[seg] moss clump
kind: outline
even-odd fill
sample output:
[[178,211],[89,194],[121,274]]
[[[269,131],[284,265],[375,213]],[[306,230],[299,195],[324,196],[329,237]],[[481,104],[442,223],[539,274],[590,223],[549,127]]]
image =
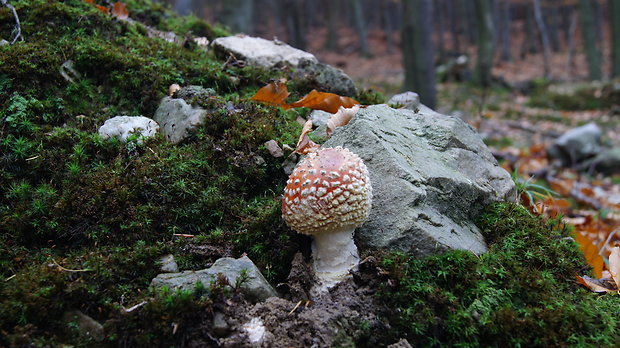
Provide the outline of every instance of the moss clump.
[[392,326],[391,340],[403,337],[421,346],[563,346],[567,345],[612,346],[620,339],[617,321],[620,299],[616,296],[598,296],[575,284],[575,275],[589,272],[582,255],[573,241],[567,238],[570,232],[557,225],[533,217],[520,206],[509,204],[495,204],[480,219],[480,226],[489,243],[489,252],[478,256],[464,251],[455,251],[422,259],[400,254],[385,256],[381,263],[390,273],[396,285],[384,288],[379,296],[396,311],[387,318]]

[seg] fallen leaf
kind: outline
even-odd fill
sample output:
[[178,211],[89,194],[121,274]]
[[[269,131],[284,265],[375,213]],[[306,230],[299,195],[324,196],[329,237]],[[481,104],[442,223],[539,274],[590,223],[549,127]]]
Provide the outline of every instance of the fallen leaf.
[[577,281],[581,284],[589,288],[591,291],[599,293],[606,292],[614,292],[618,291],[618,290],[614,283],[609,281],[608,279],[600,279],[591,278],[587,276],[577,276]]
[[620,288],[620,248],[619,246],[615,246],[612,250],[610,255],[609,258],[609,271],[615,283],[617,288]]
[[327,128],[326,132],[328,137],[330,137],[335,129],[339,127],[347,125],[360,109],[360,105],[355,105],[350,108],[346,108],[341,106],[337,112],[331,116],[327,122]]
[[332,93],[320,92],[313,90],[301,99],[295,102],[290,104],[293,107],[305,107],[316,110],[322,110],[333,114],[337,113],[341,106],[347,108],[353,107],[355,105],[359,105],[360,103],[353,99],[348,97],[343,97]]
[[113,4],[113,8],[111,14],[119,19],[127,19],[129,16],[129,14],[125,4],[122,2],[116,2]]
[[587,262],[591,267],[592,265],[594,275],[598,278],[601,278],[604,265],[604,260],[599,254],[599,249],[593,244],[591,240],[580,232],[574,233],[575,239],[584,255]]
[[312,130],[313,125],[312,120],[308,120],[304,125],[296,147],[295,152],[301,154],[307,154],[316,151],[320,146],[312,141],[307,134]]
[[110,11],[109,7],[99,5],[95,4],[95,7],[101,12],[108,14],[110,13]]
[[84,0],[84,2],[91,4],[93,4],[94,6],[95,2],[94,0]]
[[270,83],[258,90],[256,94],[251,98],[251,100],[268,103],[269,104],[280,106],[286,109],[291,108],[286,102],[286,99],[290,93],[289,93],[284,79],[280,79]]

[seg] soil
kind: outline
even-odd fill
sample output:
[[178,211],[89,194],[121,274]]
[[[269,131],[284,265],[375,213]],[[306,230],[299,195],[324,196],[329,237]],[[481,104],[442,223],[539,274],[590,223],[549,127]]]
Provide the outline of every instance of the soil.
[[[287,282],[287,291],[282,298],[271,297],[264,302],[253,305],[243,302],[229,302],[227,308],[222,308],[232,332],[227,337],[219,339],[218,344],[222,347],[271,347],[275,348],[294,347],[361,346],[372,346],[371,341],[361,342],[369,332],[381,332],[381,328],[385,326],[378,317],[388,310],[372,296],[377,290],[381,277],[374,262],[364,262],[353,276],[321,296],[310,301],[307,295],[314,280],[309,265],[299,252],[294,259],[292,269]],[[254,318],[259,318],[267,329],[260,345],[253,345],[249,342],[247,333],[243,329],[243,325],[250,322]]]

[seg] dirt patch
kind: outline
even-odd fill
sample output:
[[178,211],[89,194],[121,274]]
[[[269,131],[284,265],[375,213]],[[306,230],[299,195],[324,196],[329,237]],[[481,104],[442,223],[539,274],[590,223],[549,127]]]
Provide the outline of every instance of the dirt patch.
[[[313,282],[313,276],[308,265],[304,260],[301,254],[297,254],[293,262],[292,270],[286,285],[290,291],[281,298],[272,297],[265,301],[252,306],[244,302],[229,302],[224,310],[226,321],[230,327],[230,334],[218,340],[219,347],[318,347],[341,346],[372,346],[380,340],[378,332],[385,332],[386,327],[380,318],[387,310],[372,296],[376,291],[380,276],[373,267],[362,266],[354,276],[313,301],[308,301],[308,294]],[[251,343],[251,333],[247,329],[250,323],[260,323],[265,330],[253,338],[260,337],[260,342]],[[370,338],[371,331],[375,337]]]

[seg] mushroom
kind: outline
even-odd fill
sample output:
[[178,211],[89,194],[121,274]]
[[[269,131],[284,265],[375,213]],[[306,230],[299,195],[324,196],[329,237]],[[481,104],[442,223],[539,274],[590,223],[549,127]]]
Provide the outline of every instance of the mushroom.
[[346,278],[350,270],[358,264],[359,256],[353,238],[354,230],[367,219],[371,208],[372,190],[367,168],[359,157],[347,149],[340,147],[325,148],[310,152],[296,167],[287,182],[282,203],[282,215],[288,226],[299,233],[313,235],[312,251],[314,272],[319,282],[317,289],[320,294]]

